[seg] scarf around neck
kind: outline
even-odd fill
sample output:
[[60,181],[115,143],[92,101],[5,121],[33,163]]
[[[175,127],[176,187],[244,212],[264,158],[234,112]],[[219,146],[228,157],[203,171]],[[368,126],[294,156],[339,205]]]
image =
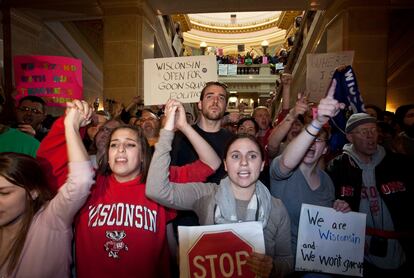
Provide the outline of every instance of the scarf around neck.
[[[220,183],[219,188],[215,196],[215,201],[216,203],[214,217],[215,224],[235,223],[239,222],[236,210],[236,201],[231,188],[230,179],[227,177],[222,179]],[[271,207],[271,195],[265,186],[259,181],[257,180],[255,192],[249,202],[246,214],[246,221],[261,221],[264,229],[266,226],[270,215]]]
[[362,171],[362,180],[364,185],[367,186],[374,185],[376,184],[375,173],[375,167],[382,161],[385,156],[385,151],[383,147],[379,145],[377,145],[377,152],[372,155],[372,159],[369,163],[365,163],[361,160],[360,160],[358,156],[354,150],[353,146],[350,142],[343,147],[344,153],[345,153],[352,157],[355,162],[359,167]]

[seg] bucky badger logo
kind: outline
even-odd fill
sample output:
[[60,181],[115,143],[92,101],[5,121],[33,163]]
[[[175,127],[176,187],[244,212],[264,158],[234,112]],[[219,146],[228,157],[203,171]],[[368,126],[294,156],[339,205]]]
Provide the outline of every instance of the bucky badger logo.
[[125,251],[129,251],[127,245],[121,240],[126,237],[126,233],[122,230],[123,231],[106,231],[106,237],[111,240],[107,241],[104,245],[105,249],[108,253],[108,256],[116,259],[120,257],[119,256],[118,254],[121,250],[125,249]]

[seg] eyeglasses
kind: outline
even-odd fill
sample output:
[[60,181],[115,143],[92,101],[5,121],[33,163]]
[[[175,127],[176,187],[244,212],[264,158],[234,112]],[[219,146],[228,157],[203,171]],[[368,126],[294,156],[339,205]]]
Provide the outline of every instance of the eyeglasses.
[[369,135],[376,135],[378,131],[376,127],[372,127],[374,128],[369,128],[359,129],[361,130],[351,132],[351,133],[355,133],[361,135],[363,137],[367,137]]
[[44,113],[36,108],[32,108],[24,106],[22,106],[17,109],[23,112],[29,112],[29,111],[34,114],[42,114]]
[[321,138],[316,138],[315,137],[314,142],[325,142],[328,140]]

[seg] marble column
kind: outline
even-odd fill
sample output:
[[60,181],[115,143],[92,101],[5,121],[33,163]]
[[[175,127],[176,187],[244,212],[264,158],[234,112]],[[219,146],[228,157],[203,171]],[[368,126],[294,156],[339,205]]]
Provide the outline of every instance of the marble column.
[[353,63],[353,67],[357,76],[359,88],[366,104],[374,104],[385,109],[387,89],[387,59],[389,20],[389,8],[386,1],[379,1],[375,3],[375,9],[372,4],[364,4],[359,1],[343,1],[342,6],[328,12],[336,14],[331,23],[327,28],[327,52],[332,52],[346,50],[354,50],[355,54]]
[[143,96],[143,58],[153,58],[154,31],[152,27],[155,16],[143,0],[124,1],[102,0],[100,2],[104,12],[103,20],[104,24],[104,64],[103,68],[104,78],[104,98],[116,100],[128,105],[128,104],[134,96]]

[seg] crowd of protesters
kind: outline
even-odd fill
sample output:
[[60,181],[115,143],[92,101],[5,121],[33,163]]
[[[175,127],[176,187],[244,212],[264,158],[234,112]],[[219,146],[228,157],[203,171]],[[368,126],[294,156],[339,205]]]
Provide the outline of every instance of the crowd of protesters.
[[[363,277],[374,277],[384,275],[402,277],[412,260],[414,224],[405,216],[413,197],[414,174],[412,170],[414,155],[414,104],[402,105],[393,114],[373,105],[361,105],[359,110],[343,112],[350,105],[341,101],[336,92],[341,88],[341,79],[334,77],[326,96],[316,104],[308,102],[308,96],[299,94],[293,107],[289,107],[291,74],[282,74],[279,90],[283,96],[281,107],[275,107],[275,101],[270,101],[267,106],[256,106],[250,116],[246,112],[226,114],[229,93],[225,84],[218,82],[207,82],[201,93],[196,117],[178,101],[172,100],[161,106],[144,107],[141,99],[137,96],[126,106],[110,100],[106,110],[98,111],[81,99],[67,103],[65,114],[55,120],[48,117],[44,100],[33,96],[21,98],[16,107],[16,121],[12,124],[0,124],[0,277],[150,277],[177,277],[177,225],[208,225],[259,220],[263,225],[265,253],[251,253],[246,263],[257,277],[303,277],[311,273],[294,272],[294,265],[301,205],[305,203],[333,208],[343,213],[354,211],[367,213]],[[331,139],[335,139],[335,153],[331,152]],[[339,136],[345,141],[338,149]],[[333,125],[342,132],[335,133]],[[345,116],[341,127],[341,114]]]

